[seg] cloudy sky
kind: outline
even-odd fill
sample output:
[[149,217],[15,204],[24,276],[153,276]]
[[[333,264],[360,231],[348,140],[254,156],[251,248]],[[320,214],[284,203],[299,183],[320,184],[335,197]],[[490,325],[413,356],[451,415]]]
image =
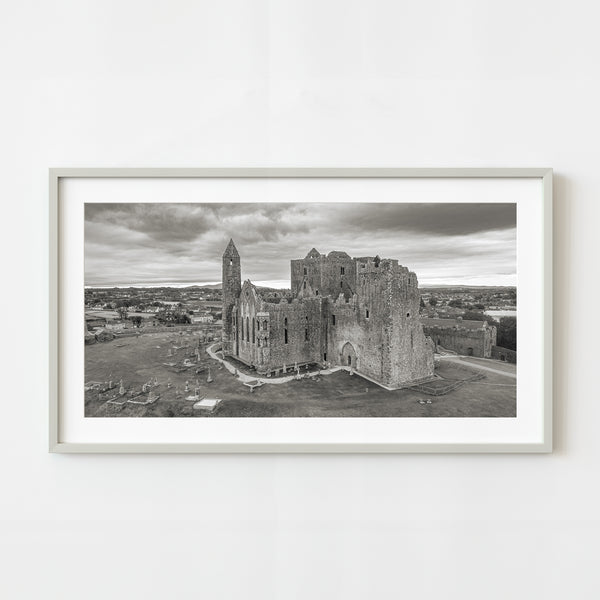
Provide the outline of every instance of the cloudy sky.
[[242,277],[264,286],[289,287],[290,259],[304,257],[313,246],[322,253],[340,249],[353,256],[377,255],[387,258],[395,258],[416,273],[421,285],[459,284],[470,285],[516,285],[516,207],[514,203],[229,203],[89,203],[85,205],[85,286],[166,285],[188,285],[221,282],[221,256],[230,238],[234,239],[242,260]]

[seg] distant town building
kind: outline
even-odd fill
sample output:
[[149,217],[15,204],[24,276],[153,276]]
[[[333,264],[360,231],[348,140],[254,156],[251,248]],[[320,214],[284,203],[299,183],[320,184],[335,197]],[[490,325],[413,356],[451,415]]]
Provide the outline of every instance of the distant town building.
[[291,261],[291,296],[277,297],[269,291],[267,299],[248,279],[242,286],[240,256],[232,240],[224,252],[222,285],[223,301],[223,352],[264,374],[314,363],[325,363],[350,367],[359,374],[385,387],[395,388],[432,377],[434,368],[433,343],[425,337],[419,316],[420,297],[416,275],[395,260],[376,257],[352,258],[344,252],[335,251],[323,256],[314,247],[305,258]]
[[193,324],[200,323],[212,323],[214,319],[213,315],[208,314],[210,315],[192,315],[191,320]]

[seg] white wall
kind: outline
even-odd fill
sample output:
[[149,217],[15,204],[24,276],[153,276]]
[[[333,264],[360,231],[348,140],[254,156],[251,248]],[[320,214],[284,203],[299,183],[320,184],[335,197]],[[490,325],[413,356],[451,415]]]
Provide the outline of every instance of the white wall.
[[[13,599],[314,598],[598,598],[600,591],[598,567],[600,408],[595,377],[598,349],[593,325],[598,311],[597,227],[600,217],[598,7],[590,1],[509,0],[497,1],[180,1],[2,0],[0,24],[0,162],[2,166],[3,344],[0,522],[0,597]],[[556,338],[555,454],[541,456],[63,456],[47,454],[47,168],[53,166],[269,166],[549,166],[555,168]]]

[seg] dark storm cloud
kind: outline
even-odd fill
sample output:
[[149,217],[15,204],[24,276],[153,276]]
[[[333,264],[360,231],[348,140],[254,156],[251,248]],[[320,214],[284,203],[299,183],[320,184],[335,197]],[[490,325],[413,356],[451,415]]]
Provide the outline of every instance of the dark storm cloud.
[[347,223],[359,220],[365,228],[374,232],[390,230],[420,232],[445,236],[452,235],[460,235],[511,228],[516,225],[516,205],[512,203],[492,204],[486,203],[442,204],[438,203],[424,204],[373,204],[350,205],[341,217]]
[[148,204],[134,203],[132,204],[87,204],[85,217],[88,222],[106,223],[120,226],[132,231],[146,234],[150,239],[158,241],[189,241],[195,239],[215,224],[215,213],[208,205],[170,204]]
[[165,244],[165,250],[175,253],[182,253],[180,242],[191,242],[200,238],[206,233],[230,221],[235,225],[235,233],[246,241],[266,240],[275,241],[281,236],[297,230],[306,231],[306,226],[302,224],[295,225],[284,218],[293,205],[269,204],[241,204],[235,203],[219,204],[134,203],[130,204],[86,204],[85,218],[87,223],[109,224],[147,235],[148,243],[157,242]]
[[234,239],[242,258],[243,276],[259,282],[289,279],[289,259],[304,257],[313,245],[322,253],[343,249],[353,256],[376,255],[394,258],[416,272],[421,281],[457,283],[462,281],[505,282],[515,274],[515,229],[516,210],[514,204],[487,204],[269,203],[184,204],[174,203],[87,204],[85,214],[85,268],[87,285],[108,285],[215,282],[220,280],[221,255],[230,237]]

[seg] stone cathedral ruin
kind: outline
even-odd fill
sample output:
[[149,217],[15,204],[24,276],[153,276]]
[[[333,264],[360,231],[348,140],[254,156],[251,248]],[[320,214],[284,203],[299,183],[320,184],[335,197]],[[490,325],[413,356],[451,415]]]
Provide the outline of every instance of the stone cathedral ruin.
[[285,367],[327,363],[333,366],[345,366],[362,376],[388,389],[395,389],[429,379],[434,373],[434,343],[424,335],[419,315],[420,297],[416,275],[393,259],[381,259],[377,256],[352,258],[344,252],[336,251],[323,255],[313,248],[305,258],[291,261],[291,297],[274,297],[263,292],[247,279],[242,285],[240,255],[231,239],[223,255],[222,272],[223,316],[223,354],[236,359],[263,375],[273,374]]

